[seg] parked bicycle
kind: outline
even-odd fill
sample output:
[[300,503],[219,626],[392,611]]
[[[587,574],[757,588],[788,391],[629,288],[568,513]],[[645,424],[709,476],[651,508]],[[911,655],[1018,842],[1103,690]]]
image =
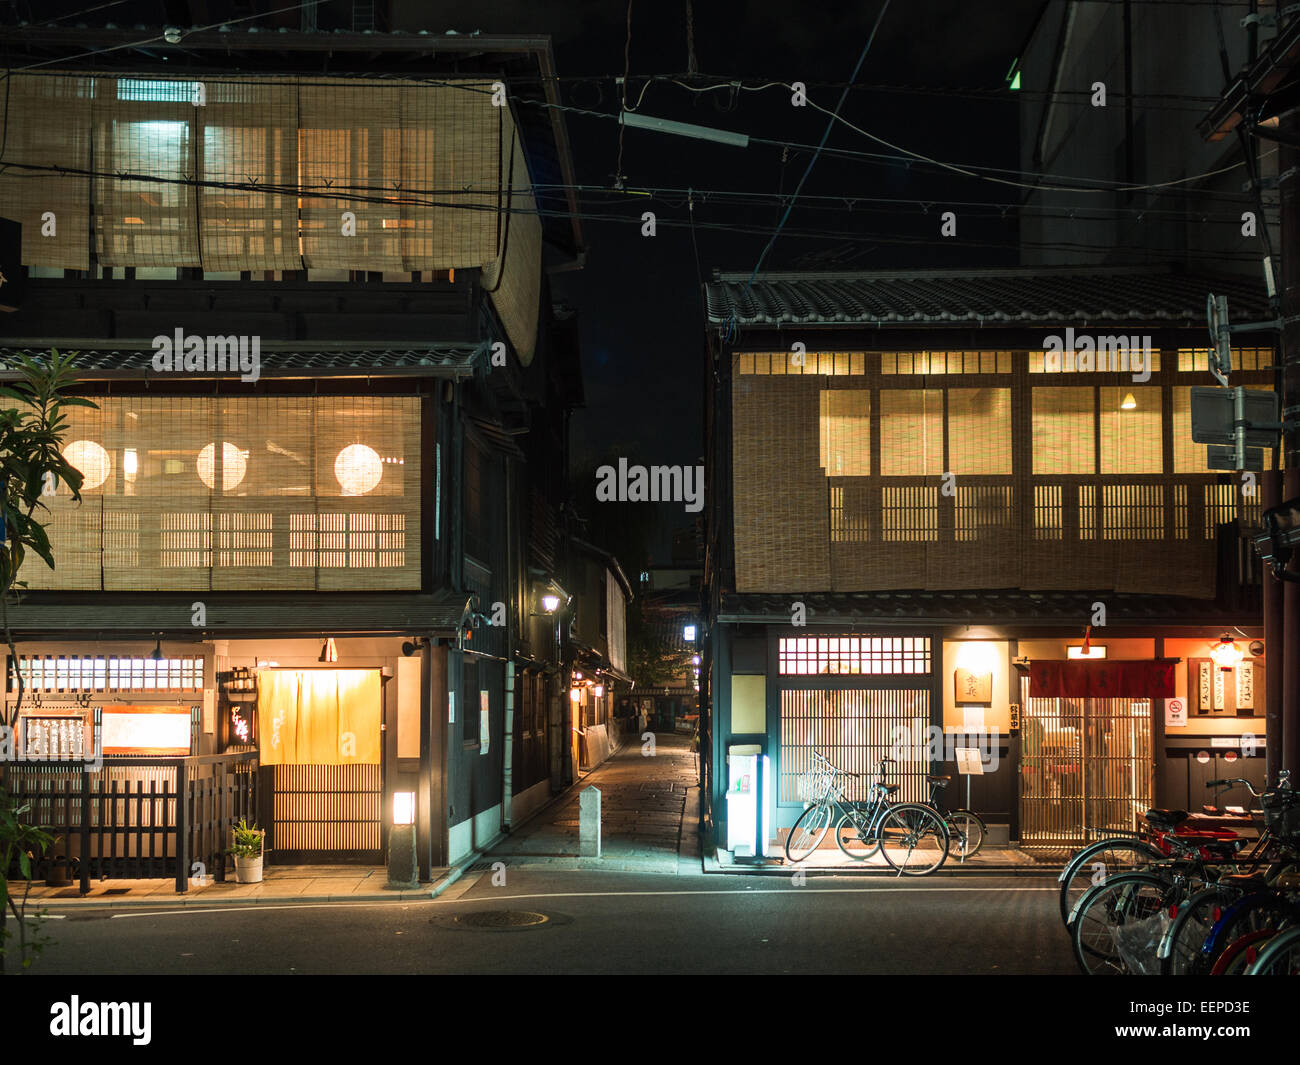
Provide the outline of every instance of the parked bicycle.
[[941,803],[942,793],[951,781],[951,776],[930,775],[925,778],[932,788],[928,804],[942,817],[950,838],[950,850],[962,861],[978,853],[987,835],[987,826],[979,815],[965,807],[946,811]]
[[[1290,787],[1289,772],[1282,772],[1277,790],[1262,792],[1243,779],[1210,781],[1208,787],[1244,786],[1261,801],[1264,829],[1255,844],[1228,831],[1179,832],[1188,819],[1186,811],[1151,810],[1146,814],[1157,848],[1169,854],[1134,871],[1103,876],[1074,903],[1068,923],[1077,962],[1089,974],[1160,973],[1232,974],[1242,972],[1268,940],[1280,930],[1300,923],[1300,799]],[[1069,867],[1062,875],[1063,884],[1070,882]]]
[[887,758],[880,760],[877,780],[869,785],[866,801],[849,800],[844,794],[850,782],[866,775],[839,769],[814,750],[815,769],[800,779],[801,793],[810,804],[791,829],[784,846],[787,859],[795,864],[804,860],[818,849],[834,821],[837,845],[847,857],[864,861],[879,852],[899,875],[928,875],[942,866],[949,852],[949,835],[943,819],[933,808],[921,803],[892,803],[889,798],[899,787],[885,783]]
[[[1149,838],[1137,835],[1112,837],[1094,842],[1076,853],[1057,878],[1060,885],[1060,912],[1063,923],[1069,924],[1071,912],[1084,894],[1111,876],[1135,871],[1163,859],[1186,852],[1181,845],[1170,841],[1170,837],[1207,844],[1218,838],[1225,838],[1225,834],[1178,831],[1188,817],[1183,811],[1166,811],[1183,816],[1166,824],[1157,824],[1147,819],[1152,831]],[[1277,837],[1266,828],[1252,849],[1235,860],[1240,867],[1255,868],[1270,861],[1270,852],[1277,844]],[[1222,790],[1243,785],[1257,800],[1264,794],[1243,778],[1209,780],[1206,787]],[[1289,788],[1289,773],[1283,770],[1279,782],[1279,788]],[[1201,855],[1210,860],[1210,850],[1202,850]],[[1242,817],[1243,826],[1251,823],[1250,817]]]

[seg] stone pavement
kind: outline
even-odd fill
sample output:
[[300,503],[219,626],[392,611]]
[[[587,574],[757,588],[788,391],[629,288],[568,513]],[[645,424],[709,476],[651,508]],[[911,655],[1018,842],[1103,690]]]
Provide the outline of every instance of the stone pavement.
[[[663,732],[655,735],[654,753],[647,756],[643,742],[630,741],[551,805],[499,842],[471,871],[486,871],[496,862],[584,869],[608,869],[622,871],[699,874],[698,829],[699,794],[697,760],[691,751],[689,737]],[[603,833],[601,858],[579,857],[579,797],[583,789],[594,785],[601,793]]]

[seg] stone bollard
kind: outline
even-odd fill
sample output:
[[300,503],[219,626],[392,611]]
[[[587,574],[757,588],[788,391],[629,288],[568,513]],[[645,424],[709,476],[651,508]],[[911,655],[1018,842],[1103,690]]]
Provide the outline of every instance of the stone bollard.
[[601,792],[593,785],[580,792],[580,841],[579,854],[583,857],[601,857]]

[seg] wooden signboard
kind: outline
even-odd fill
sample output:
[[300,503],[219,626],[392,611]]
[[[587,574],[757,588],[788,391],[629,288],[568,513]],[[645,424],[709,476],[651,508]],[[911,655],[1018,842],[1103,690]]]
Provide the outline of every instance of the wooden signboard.
[[1222,671],[1210,658],[1190,658],[1187,663],[1188,673],[1187,691],[1190,713],[1198,715],[1254,716],[1262,710],[1260,695],[1264,689],[1264,663],[1262,658],[1244,658],[1233,671]]
[[954,703],[992,704],[992,672],[975,672],[969,669],[957,668],[954,675],[955,690]]

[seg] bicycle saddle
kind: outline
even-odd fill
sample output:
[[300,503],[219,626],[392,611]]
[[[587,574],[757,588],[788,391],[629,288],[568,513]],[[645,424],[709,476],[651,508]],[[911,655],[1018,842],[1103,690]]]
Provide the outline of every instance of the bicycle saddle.
[[899,790],[900,785],[879,785],[883,793],[887,795],[893,794]]
[[940,784],[945,785],[950,782],[950,776],[944,775],[927,775],[926,780],[932,784]]
[[1158,828],[1171,829],[1186,820],[1190,814],[1184,810],[1149,809],[1145,815],[1147,821]]
[[1235,887],[1246,890],[1267,885],[1267,876],[1261,872],[1248,872],[1244,873],[1229,874],[1221,876],[1217,883]]

